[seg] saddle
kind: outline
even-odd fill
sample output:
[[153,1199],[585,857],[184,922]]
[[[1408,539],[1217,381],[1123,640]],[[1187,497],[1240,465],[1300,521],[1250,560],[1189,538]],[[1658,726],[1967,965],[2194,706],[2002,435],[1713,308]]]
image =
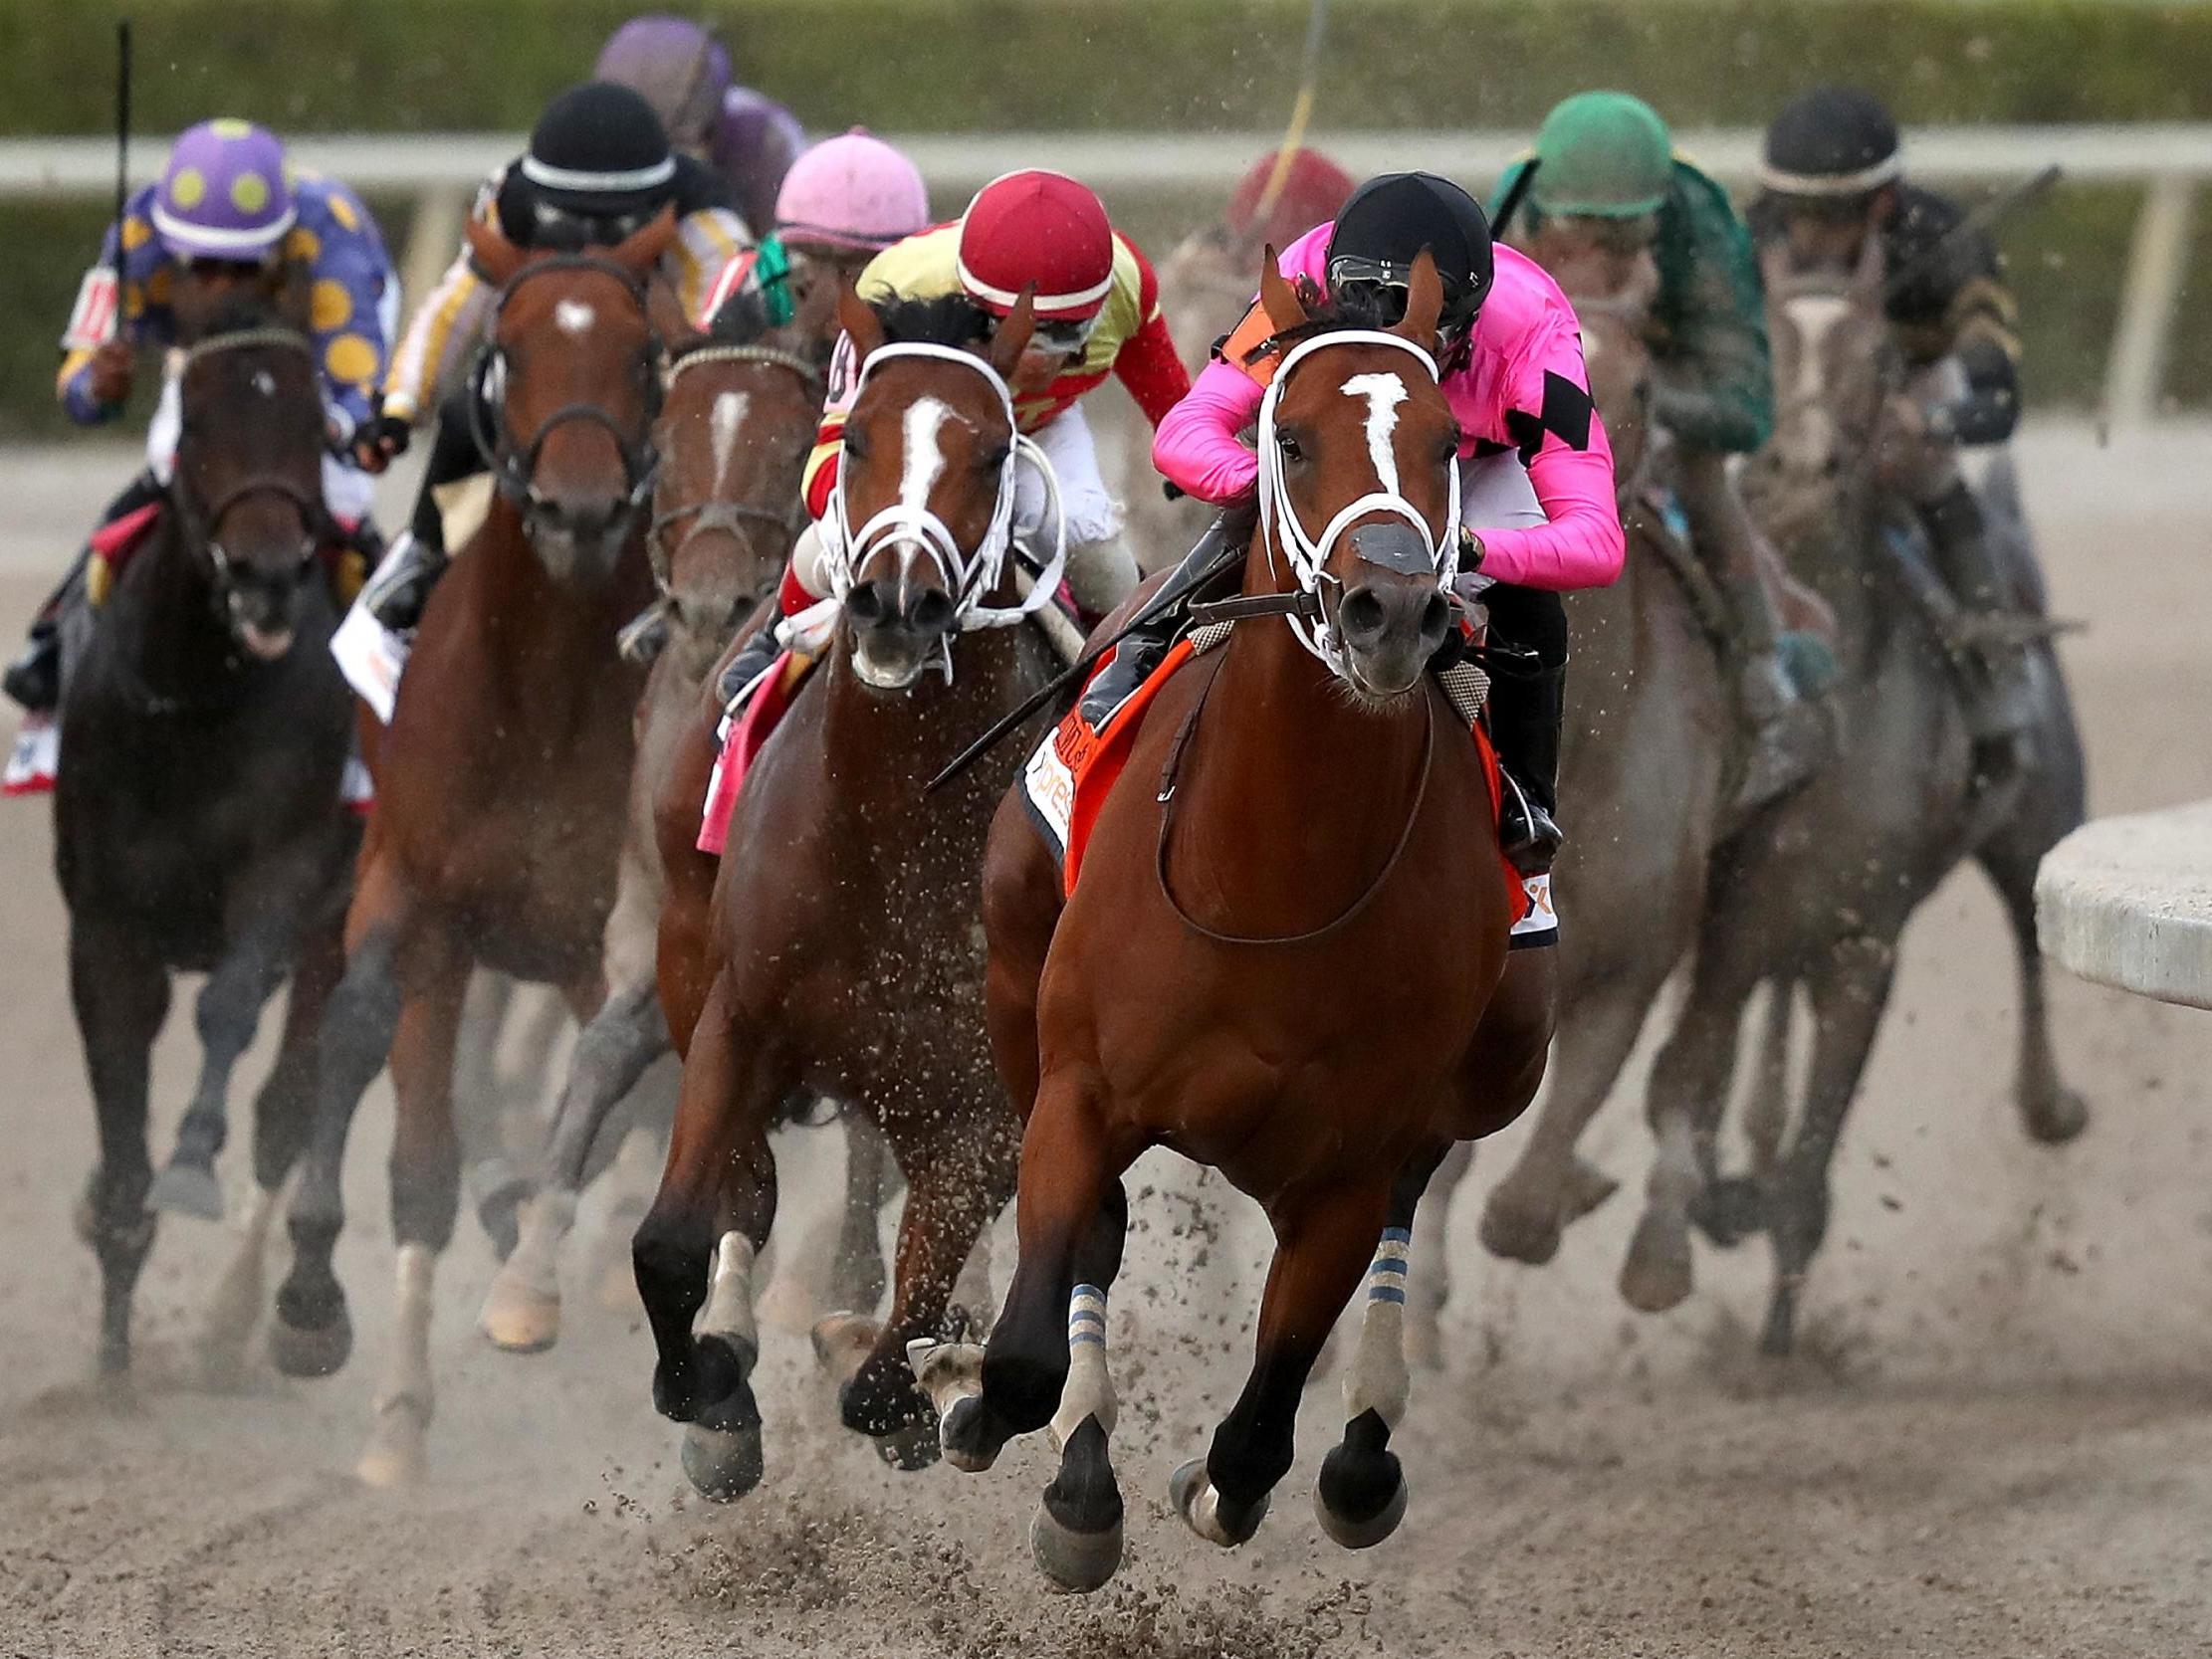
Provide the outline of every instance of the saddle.
[[[1101,659],[1072,708],[1036,747],[1023,768],[1018,785],[1025,812],[1060,872],[1063,898],[1073,896],[1088,841],[1104,805],[1125,770],[1137,734],[1160,691],[1190,663],[1226,642],[1233,624],[1215,623],[1186,628],[1133,685],[1108,673],[1114,655]],[[1493,823],[1502,804],[1502,783],[1497,755],[1479,712],[1487,680],[1464,662],[1438,677],[1476,744],[1490,798]],[[1526,880],[1500,855],[1499,866],[1508,899],[1509,928],[1529,933],[1550,931],[1548,878]]]

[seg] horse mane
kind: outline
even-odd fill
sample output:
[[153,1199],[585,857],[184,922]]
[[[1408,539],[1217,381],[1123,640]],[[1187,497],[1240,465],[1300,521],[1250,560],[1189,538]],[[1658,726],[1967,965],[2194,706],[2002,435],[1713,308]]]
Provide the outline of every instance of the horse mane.
[[893,298],[870,304],[884,329],[887,343],[925,343],[961,349],[979,349],[989,343],[996,319],[964,293],[924,299]]
[[731,297],[715,312],[706,331],[687,340],[675,355],[677,361],[695,351],[712,347],[741,346],[760,343],[772,327],[764,298],[756,293],[744,292]]

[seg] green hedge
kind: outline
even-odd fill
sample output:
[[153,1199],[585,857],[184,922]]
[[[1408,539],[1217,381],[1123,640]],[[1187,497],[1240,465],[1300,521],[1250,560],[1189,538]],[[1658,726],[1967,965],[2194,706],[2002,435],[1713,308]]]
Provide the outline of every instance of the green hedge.
[[[1323,126],[1527,124],[1565,92],[1624,81],[1687,124],[1760,122],[1788,93],[1818,78],[1845,77],[1884,90],[1907,119],[2038,121],[2212,117],[2212,6],[2087,0],[1337,0],[1317,117]],[[750,0],[701,8],[720,20],[746,78],[789,102],[809,122],[916,129],[1270,127],[1284,116],[1306,11],[1305,0]],[[170,130],[216,108],[255,116],[289,130],[522,128],[549,93],[578,76],[606,31],[647,0],[135,0],[141,120],[149,130]],[[111,122],[110,9],[71,0],[0,0],[0,132],[105,131]]]

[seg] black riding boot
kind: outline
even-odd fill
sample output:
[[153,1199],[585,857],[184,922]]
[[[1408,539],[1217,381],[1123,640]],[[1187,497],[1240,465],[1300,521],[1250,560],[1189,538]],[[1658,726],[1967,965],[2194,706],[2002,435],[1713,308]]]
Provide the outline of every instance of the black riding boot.
[[1969,728],[1978,741],[2010,747],[2035,721],[2034,695],[2024,647],[2018,640],[2005,637],[1997,623],[2007,608],[2003,573],[1998,569],[1980,506],[1962,480],[1922,509],[1937,568],[1962,613],[1950,644],[1962,667],[1960,679]]
[[[34,615],[25,646],[0,675],[0,690],[31,714],[49,714],[59,706],[61,657],[60,624],[65,610],[82,592],[92,553],[90,541],[78,549],[67,571]],[[164,492],[150,472],[140,472],[107,506],[96,526],[96,530],[160,500]]]
[[450,562],[445,545],[443,517],[434,492],[484,470],[472,435],[463,391],[448,399],[440,411],[436,434],[408,528],[393,539],[387,557],[365,586],[360,600],[379,624],[393,633],[410,633],[418,624],[430,593]]
[[1556,815],[1568,638],[1564,603],[1556,592],[1496,583],[1480,595],[1489,616],[1485,663],[1491,677],[1487,708],[1490,732],[1504,772],[1499,830],[1500,849],[1524,876],[1547,873],[1563,839]]

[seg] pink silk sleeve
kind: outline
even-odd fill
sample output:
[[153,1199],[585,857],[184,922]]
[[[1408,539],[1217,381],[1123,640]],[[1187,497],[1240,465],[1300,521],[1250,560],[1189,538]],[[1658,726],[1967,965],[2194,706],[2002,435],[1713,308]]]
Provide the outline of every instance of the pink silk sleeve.
[[1256,420],[1264,390],[1241,370],[1216,360],[1203,370],[1187,395],[1170,410],[1157,427],[1151,456],[1157,470],[1186,494],[1218,506],[1248,497],[1257,488],[1257,457],[1237,436]]
[[1501,582],[1557,591],[1609,585],[1619,577],[1625,557],[1625,534],[1619,518],[1613,457],[1601,419],[1587,401],[1587,372],[1576,333],[1566,327],[1548,331],[1522,362],[1514,379],[1514,405],[1519,421],[1533,424],[1564,401],[1556,395],[1547,396],[1547,377],[1555,377],[1584,392],[1588,418],[1587,436],[1580,448],[1549,424],[1540,428],[1541,444],[1528,464],[1529,481],[1548,520],[1544,524],[1488,530],[1474,526],[1484,546],[1480,572]]

